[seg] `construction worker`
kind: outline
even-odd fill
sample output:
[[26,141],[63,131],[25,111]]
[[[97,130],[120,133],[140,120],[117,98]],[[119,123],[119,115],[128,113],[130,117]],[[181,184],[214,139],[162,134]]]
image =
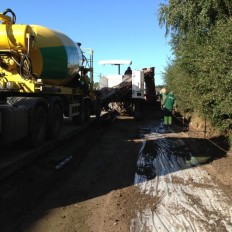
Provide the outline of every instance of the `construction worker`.
[[166,90],[167,89],[163,88],[160,90],[161,100],[161,108],[163,108],[165,97],[166,99],[167,93],[166,95]]
[[89,72],[86,70],[85,69],[82,73],[81,77],[80,78],[81,87],[87,95],[88,92],[90,87],[90,80],[87,74]]
[[175,108],[176,104],[176,100],[175,96],[174,96],[172,91],[170,91],[166,96],[163,102],[164,116],[164,125],[172,125],[172,114]]
[[95,97],[94,106],[94,110],[96,117],[96,121],[97,125],[100,125],[100,119],[101,115],[102,103],[101,93],[98,89],[96,92],[95,90]]
[[124,74],[125,75],[132,75],[132,72],[131,67],[128,67]]

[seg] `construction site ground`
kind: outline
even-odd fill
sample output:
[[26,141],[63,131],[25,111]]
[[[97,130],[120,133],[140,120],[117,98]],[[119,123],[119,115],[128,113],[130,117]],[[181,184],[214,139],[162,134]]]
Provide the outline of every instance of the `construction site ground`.
[[151,110],[148,112],[144,112],[141,121],[129,116],[119,116],[113,121],[106,121],[101,125],[96,124],[64,141],[26,167],[1,182],[0,189],[0,232],[117,232],[182,231],[232,231],[232,156],[225,138],[219,136],[211,138],[213,140],[204,139],[201,134],[188,131],[181,124],[169,126],[164,126],[159,112]]

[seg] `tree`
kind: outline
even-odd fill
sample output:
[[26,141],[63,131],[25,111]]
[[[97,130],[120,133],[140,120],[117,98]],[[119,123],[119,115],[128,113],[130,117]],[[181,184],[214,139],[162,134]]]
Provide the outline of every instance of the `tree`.
[[188,33],[193,33],[196,37],[200,38],[204,35],[208,33],[211,28],[216,25],[217,21],[224,19],[228,19],[232,14],[232,4],[231,0],[177,0],[170,0],[168,4],[161,4],[159,11],[159,22],[161,26],[166,26],[166,34],[171,33],[173,37],[177,37],[183,39],[185,39]]
[[228,130],[232,127],[232,95],[230,90],[232,89],[232,48],[232,2],[228,0],[170,0],[168,4],[162,4],[159,11],[159,19],[160,25],[166,27],[166,35],[171,35],[171,44],[175,59],[167,67],[164,74],[167,88],[172,88],[179,99],[182,111],[197,112],[203,117],[208,119],[215,125],[221,129]]

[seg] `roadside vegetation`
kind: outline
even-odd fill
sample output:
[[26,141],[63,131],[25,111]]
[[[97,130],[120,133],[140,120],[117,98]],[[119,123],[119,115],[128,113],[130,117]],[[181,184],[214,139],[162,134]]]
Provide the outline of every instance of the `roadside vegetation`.
[[172,89],[178,100],[178,110],[184,115],[186,114],[191,115],[196,114],[202,118],[207,120],[215,127],[226,133],[231,139],[232,129],[232,4],[231,0],[205,0],[199,1],[191,0],[187,1],[171,0],[166,4],[161,4],[159,10],[159,20],[160,26],[166,28],[166,36],[170,36],[170,42],[173,53],[173,57],[170,61],[164,73],[164,79],[167,89]]

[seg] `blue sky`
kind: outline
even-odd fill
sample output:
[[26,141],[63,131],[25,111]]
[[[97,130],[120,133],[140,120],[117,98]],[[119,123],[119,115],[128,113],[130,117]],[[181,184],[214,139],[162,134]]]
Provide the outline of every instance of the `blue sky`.
[[[20,1],[10,0],[3,0],[0,5],[0,11],[2,12],[7,8],[12,9],[17,17],[16,23],[31,24],[36,24],[60,31],[69,36],[72,40],[82,43],[82,47],[88,48],[92,48],[94,52],[94,80],[98,82],[100,74],[117,74],[118,70],[116,66],[110,65],[99,65],[99,60],[118,59],[127,60],[132,60],[131,69],[139,69],[151,67],[155,67],[156,71],[155,77],[156,85],[163,84],[162,73],[166,66],[171,55],[170,47],[168,41],[165,37],[165,30],[160,28],[158,21],[158,12],[159,4],[168,1],[162,0],[119,0],[115,1],[105,0],[68,0],[64,1],[46,0],[35,1],[29,0]],[[120,66],[122,75],[128,66]]]

